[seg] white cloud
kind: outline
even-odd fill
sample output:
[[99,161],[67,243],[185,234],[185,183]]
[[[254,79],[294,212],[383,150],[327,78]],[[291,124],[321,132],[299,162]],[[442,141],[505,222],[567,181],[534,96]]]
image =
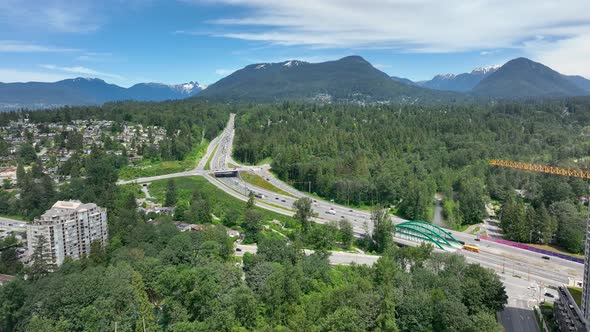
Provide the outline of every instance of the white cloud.
[[[590,36],[590,14],[588,0],[568,0],[564,1],[546,0],[497,0],[493,1],[479,0],[468,1],[460,0],[312,0],[290,1],[262,0],[184,0],[192,3],[229,5],[247,9],[233,17],[221,17],[210,22],[216,26],[211,35],[288,46],[300,45],[315,48],[383,48],[412,53],[469,52],[474,51],[487,55],[502,49],[518,49],[538,60],[545,59],[559,63],[558,67],[567,68],[580,65],[589,66],[586,50]],[[558,50],[550,51],[551,47],[531,48],[531,41],[538,41],[540,36],[550,46],[583,52],[569,54],[571,65],[566,64],[564,51]]]
[[109,16],[125,10],[135,10],[152,4],[156,0],[0,0],[0,22],[19,28],[25,27],[43,31],[52,31],[70,33],[86,33],[95,31],[109,21]]
[[112,79],[119,81],[125,81],[126,79],[120,75],[102,72],[85,67],[81,66],[67,67],[62,67],[50,64],[44,64],[39,66],[45,69],[54,71],[58,71],[80,75],[88,75],[88,76]]
[[555,41],[549,41],[544,39],[540,39],[527,43],[526,48],[526,52],[536,60],[564,74],[573,75],[581,75],[590,79],[590,28],[586,33]]
[[0,77],[2,78],[2,82],[8,83],[15,82],[53,82],[61,80],[68,78],[68,74],[54,73],[42,72],[22,70],[7,68],[0,68]]
[[34,53],[57,52],[72,52],[79,51],[78,49],[70,48],[65,48],[48,45],[44,45],[20,41],[10,40],[0,40],[0,53]]
[[104,18],[104,16],[98,5],[99,3],[88,0],[67,1],[61,0],[45,0],[41,3],[36,0],[2,0],[0,3],[0,20],[11,25],[19,27],[33,27],[39,29],[73,33],[83,33],[97,30],[100,26]]

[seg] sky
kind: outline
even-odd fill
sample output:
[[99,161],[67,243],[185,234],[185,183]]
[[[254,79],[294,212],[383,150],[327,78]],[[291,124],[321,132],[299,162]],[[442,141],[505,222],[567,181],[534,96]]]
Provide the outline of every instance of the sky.
[[350,55],[361,55],[379,69],[391,75],[418,80],[430,79],[437,74],[470,72],[474,67],[501,64],[511,59],[523,56],[542,63],[562,73],[590,77],[590,6],[586,0],[327,0],[20,0],[0,0],[0,82],[53,81],[75,77],[98,77],[108,82],[127,87],[140,82],[157,82],[173,84],[195,81],[204,84],[210,84],[251,63],[277,62],[295,59],[313,62],[334,60]]

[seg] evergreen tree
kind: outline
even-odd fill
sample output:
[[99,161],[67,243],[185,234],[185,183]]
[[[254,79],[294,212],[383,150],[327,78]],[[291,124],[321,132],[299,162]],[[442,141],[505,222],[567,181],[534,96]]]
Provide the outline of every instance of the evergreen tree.
[[246,208],[248,209],[252,209],[255,205],[255,195],[253,191],[249,191],[248,196],[248,200],[246,204]]
[[170,179],[167,183],[167,188],[165,198],[165,206],[169,207],[173,207],[176,205],[177,201],[177,193],[175,181],[174,179]]
[[372,239],[373,245],[374,250],[379,253],[383,252],[387,249],[393,246],[393,232],[395,231],[395,227],[392,222],[387,209],[380,207],[382,206],[377,206],[372,209],[371,215],[371,220],[374,226],[373,231]]
[[296,211],[296,213],[293,217],[300,222],[304,233],[308,233],[309,227],[310,219],[315,216],[315,214],[312,208],[312,204],[311,199],[306,197],[302,197],[304,198],[300,198],[293,203],[293,207]]
[[48,259],[46,251],[46,246],[48,245],[47,240],[43,235],[37,236],[37,242],[34,248],[31,258],[32,263],[29,268],[27,272],[31,280],[37,280],[42,278],[48,274],[54,268],[48,263]]

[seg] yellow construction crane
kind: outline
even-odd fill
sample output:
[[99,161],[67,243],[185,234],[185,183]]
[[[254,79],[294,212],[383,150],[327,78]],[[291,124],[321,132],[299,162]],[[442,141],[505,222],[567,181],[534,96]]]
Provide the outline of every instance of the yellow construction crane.
[[[491,160],[488,164],[496,166],[537,172],[557,175],[581,178],[586,179],[590,179],[590,172],[579,170],[534,164],[502,160]],[[581,310],[585,319],[590,322],[590,288],[588,284],[590,280],[590,202],[589,200],[589,208],[586,235],[584,269],[583,292],[581,302],[582,306]]]
[[491,165],[510,168],[552,174],[556,175],[576,177],[586,179],[590,179],[590,172],[573,169],[565,168],[526,163],[503,160],[492,160],[488,163]]

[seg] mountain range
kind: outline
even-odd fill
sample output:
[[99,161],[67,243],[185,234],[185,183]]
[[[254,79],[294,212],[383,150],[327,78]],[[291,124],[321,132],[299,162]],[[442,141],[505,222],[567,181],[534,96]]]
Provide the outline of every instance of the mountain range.
[[349,56],[338,60],[319,63],[311,63],[295,60],[273,63],[261,63],[249,65],[214,83],[196,97],[217,100],[276,101],[281,100],[302,100],[313,101],[362,102],[397,101],[395,102],[446,100],[462,97],[453,93],[437,91],[393,80],[388,75],[374,67],[360,56]]
[[105,102],[121,100],[156,101],[175,99],[181,99],[193,96],[205,88],[205,87],[195,82],[175,85],[169,85],[157,83],[140,83],[127,88],[112,84],[96,78],[80,78],[68,79],[52,83],[40,82],[14,83],[0,83],[0,103],[4,108],[27,107],[33,108],[64,105],[86,105],[101,104]]
[[49,83],[34,82],[22,83],[0,83],[0,110],[21,107],[37,108],[66,105],[89,105],[120,100],[159,101],[192,97],[214,101],[274,102],[284,100],[296,100],[318,102],[385,102],[422,103],[445,102],[484,98],[507,99],[530,97],[550,97],[590,95],[590,80],[580,76],[563,75],[544,65],[525,58],[514,59],[501,66],[478,67],[468,73],[438,75],[428,81],[414,82],[406,78],[391,76],[377,69],[360,56],[349,56],[338,60],[319,63],[311,63],[295,60],[273,63],[261,63],[249,65],[207,87],[192,82],[176,85],[168,85],[157,83],[139,83],[127,89],[95,78],[78,78]]
[[436,75],[432,80],[416,82],[417,85],[437,90],[443,90],[461,92],[467,92],[471,90],[483,79],[492,74],[500,68],[500,66],[496,65],[495,66],[481,67],[474,68],[470,73],[464,73],[456,75],[452,74]]
[[510,61],[505,64],[492,74],[484,78],[472,89],[472,93],[479,96],[511,98],[524,97],[546,97],[567,96],[586,95],[590,94],[590,90],[585,90],[580,83],[590,82],[584,79],[577,83],[575,79],[561,74],[544,65],[525,58],[518,58]]
[[439,90],[453,91],[467,93],[474,96],[480,96],[500,98],[535,97],[590,95],[590,80],[580,76],[570,76],[561,74],[544,65],[525,58],[516,58],[501,66],[497,65],[484,67],[477,67],[470,72],[456,75],[452,74],[446,74],[436,75],[432,80],[415,82],[397,77],[390,77],[396,81],[403,81],[407,84],[412,84]]

